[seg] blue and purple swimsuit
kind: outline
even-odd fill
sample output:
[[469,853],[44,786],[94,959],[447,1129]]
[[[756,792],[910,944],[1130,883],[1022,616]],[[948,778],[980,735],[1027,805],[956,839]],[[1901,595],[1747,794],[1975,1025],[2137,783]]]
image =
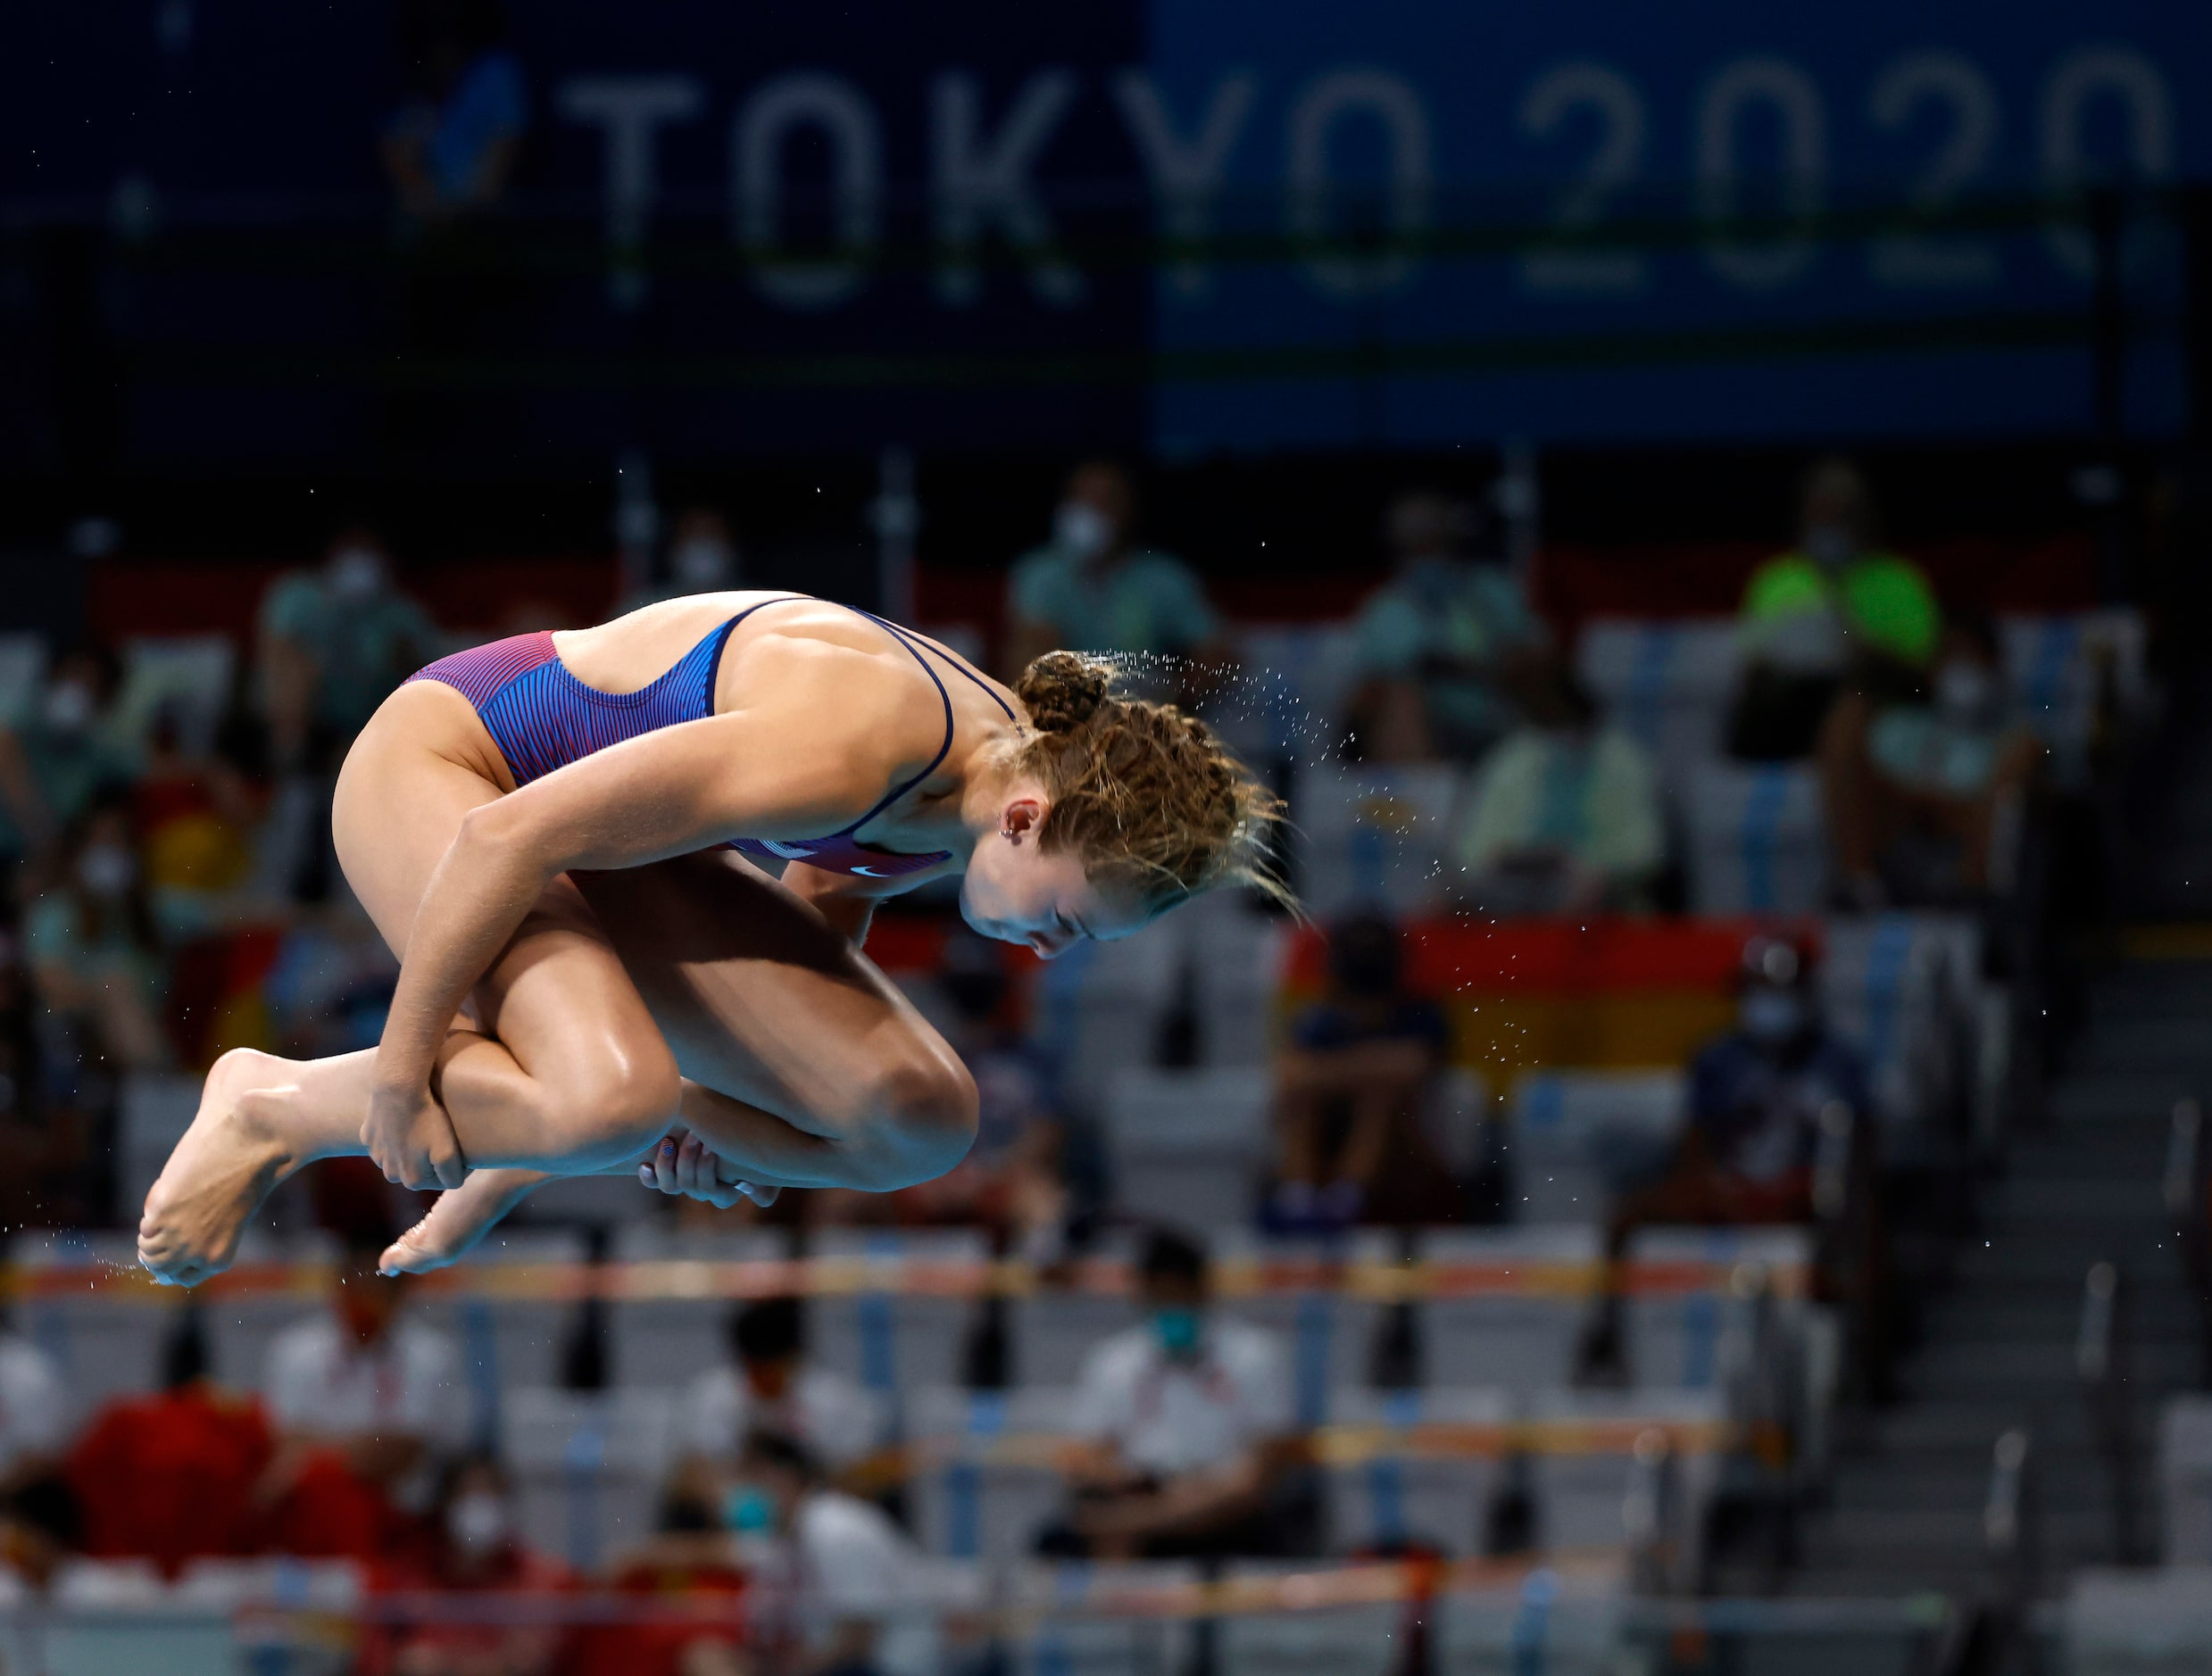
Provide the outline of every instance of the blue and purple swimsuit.
[[[475,708],[512,773],[518,787],[608,746],[670,726],[711,717],[721,652],[732,630],[755,610],[805,595],[757,602],[718,626],[658,679],[631,693],[611,694],[580,683],[562,664],[548,631],[511,637],[439,659],[408,679],[440,681],[462,693]],[[940,694],[945,718],[944,743],[927,767],[892,790],[862,817],[837,833],[807,840],[734,839],[730,846],[761,859],[796,861],[819,868],[872,878],[894,877],[937,866],[952,853],[900,854],[861,843],[852,834],[936,771],[952,748],[954,721],[949,693],[931,658],[936,655],[984,691],[1013,719],[1013,712],[978,676],[904,629],[863,610],[858,612],[899,640],[930,677]]]

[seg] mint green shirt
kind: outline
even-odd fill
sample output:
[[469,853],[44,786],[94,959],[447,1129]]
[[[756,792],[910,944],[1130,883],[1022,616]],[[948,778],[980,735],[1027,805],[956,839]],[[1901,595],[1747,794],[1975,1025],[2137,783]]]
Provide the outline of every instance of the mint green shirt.
[[1084,651],[1185,655],[1217,637],[1220,621],[1196,574],[1179,558],[1152,550],[1137,549],[1102,564],[1088,564],[1058,545],[1049,543],[1029,551],[1016,561],[1008,589],[1012,618],[1050,626],[1057,647]]

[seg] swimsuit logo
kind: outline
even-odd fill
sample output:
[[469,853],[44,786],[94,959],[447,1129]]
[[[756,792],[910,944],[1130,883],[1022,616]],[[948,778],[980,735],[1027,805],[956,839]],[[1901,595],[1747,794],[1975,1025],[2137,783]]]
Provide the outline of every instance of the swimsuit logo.
[[853,866],[850,870],[855,875],[875,878],[892,876],[879,872],[872,867],[864,866]]

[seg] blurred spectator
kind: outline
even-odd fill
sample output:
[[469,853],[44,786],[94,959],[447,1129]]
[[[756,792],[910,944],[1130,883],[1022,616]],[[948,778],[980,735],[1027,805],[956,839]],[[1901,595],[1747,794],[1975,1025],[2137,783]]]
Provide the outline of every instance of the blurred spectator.
[[378,1275],[376,1263],[385,1240],[367,1229],[350,1239],[333,1283],[329,1310],[280,1332],[269,1351],[263,1397],[280,1444],[259,1490],[271,1509],[276,1547],[291,1553],[374,1560],[385,1555],[428,1499],[439,1456],[454,1449],[465,1423],[463,1380],[457,1348],[444,1333],[402,1315],[407,1282]]
[[246,1556],[258,1547],[260,1515],[254,1493],[272,1456],[274,1440],[259,1402],[250,1396],[222,1392],[208,1378],[204,1327],[196,1307],[179,1311],[176,1328],[165,1348],[162,1390],[154,1395],[117,1397],[97,1413],[68,1456],[67,1474],[81,1511],[83,1551],[96,1558],[149,1558],[171,1578],[192,1558]]
[[677,1434],[679,1451],[725,1464],[735,1461],[749,1431],[770,1429],[798,1439],[835,1470],[844,1472],[864,1459],[881,1442],[882,1419],[873,1401],[857,1383],[804,1357],[803,1303],[797,1297],[778,1297],[736,1307],[728,1320],[729,1362],[696,1376],[684,1390],[678,1406]]
[[1989,891],[2044,753],[2040,740],[2017,718],[2008,700],[1996,627],[1986,617],[1955,615],[1945,629],[1930,695],[1883,703],[1857,692],[1837,701],[1822,732],[1819,757],[1832,847],[1845,902],[1865,909],[1888,902],[1938,906]]
[[0,805],[5,814],[4,852],[19,858],[41,855],[101,795],[129,781],[137,770],[137,756],[115,703],[121,687],[121,667],[112,651],[87,645],[68,652],[54,666],[35,709],[18,727],[0,730]]
[[346,745],[396,685],[441,651],[435,628],[424,609],[393,585],[389,557],[374,535],[353,528],[337,536],[320,568],[293,571],[273,582],[261,603],[258,628],[262,701],[275,766],[285,770],[334,768]]
[[172,942],[205,930],[219,918],[229,894],[245,884],[254,866],[254,841],[262,800],[237,766],[217,756],[204,756],[187,751],[174,709],[158,710],[149,729],[145,766],[133,788],[133,817],[145,861],[149,901],[164,942]]
[[506,21],[499,0],[405,0],[399,19],[400,48],[413,83],[410,99],[387,120],[382,138],[383,163],[404,212],[421,221],[445,221],[490,207],[504,196],[528,121],[527,87],[520,63],[505,46]]
[[962,931],[948,937],[939,975],[941,988],[952,1005],[951,1016],[936,1021],[969,1068],[977,1088],[979,1117],[977,1139],[963,1160],[946,1174],[889,1196],[853,1195],[885,1204],[896,1220],[919,1224],[981,1224],[991,1230],[997,1249],[1047,1263],[1060,1256],[1069,1199],[1060,1169],[1063,1133],[1049,1069],[1035,1047],[1007,1017],[1011,986],[1000,946]]
[[726,1517],[741,1541],[766,1539],[773,1545],[759,1568],[790,1610],[789,1621],[769,1630],[769,1639],[794,1650],[798,1658],[773,1668],[795,1668],[836,1676],[927,1676],[941,1669],[937,1628],[926,1615],[901,1613],[916,1598],[920,1552],[879,1506],[828,1486],[818,1460],[801,1444],[777,1432],[755,1431],[748,1438]]
[[1280,1554],[1295,1539],[1296,1521],[1283,1517],[1276,1504],[1297,1454],[1290,1358],[1274,1333],[1210,1310],[1206,1255],[1188,1240],[1161,1230],[1152,1236],[1141,1258],[1140,1291],[1147,1321],[1101,1342],[1087,1356],[1079,1379],[1073,1430],[1082,1439],[1068,1464],[1074,1494],[1067,1528],[1047,1533],[1047,1550],[1104,1559],[1189,1557]]
[[1622,1194],[1611,1210],[1607,1227],[1607,1265],[1596,1315],[1581,1350],[1581,1376],[1595,1383],[1625,1378],[1620,1332],[1621,1259],[1634,1232],[1653,1224],[1740,1225],[1805,1224],[1813,1221],[1812,1173],[1823,1111],[1835,1104],[1857,1116],[1868,1111],[1866,1070],[1857,1050],[1825,1026],[1819,1008],[1813,950],[1804,943],[1761,934],[1747,942],[1740,970],[1737,1025],[1700,1050],[1690,1069],[1687,1125],[1660,1179]]
[[1364,602],[1357,623],[1361,684],[1351,701],[1353,745],[1370,761],[1477,760],[1510,726],[1513,710],[1499,686],[1501,660],[1509,652],[1541,640],[1543,633],[1518,580],[1499,559],[1475,560],[1465,550],[1476,510],[1430,490],[1401,495],[1387,513],[1384,534],[1393,556],[1394,576]]
[[1644,907],[1665,859],[1665,831],[1654,767],[1645,750],[1621,727],[1601,719],[1566,660],[1551,651],[1529,651],[1513,660],[1509,680],[1526,721],[1497,746],[1476,775],[1468,818],[1457,845],[1464,877],[1458,888],[1473,902],[1497,915],[1577,913]]
[[24,948],[40,1000],[49,1012],[88,1033],[94,1051],[126,1069],[157,1066],[169,1058],[169,1046],[159,1022],[167,975],[140,871],[127,802],[111,794],[85,811],[70,829],[55,861],[56,882],[31,903],[25,915]]
[[1830,705],[1846,679],[1885,692],[1910,683],[1935,657],[1942,618],[1926,577],[1906,558],[1875,548],[1875,513],[1866,481],[1851,461],[1833,456],[1816,464],[1806,480],[1802,500],[1800,546],[1760,566],[1748,583],[1740,616],[1740,643],[1744,672],[1730,730],[1730,753],[1753,760],[1796,759],[1810,754]]
[[628,593],[618,606],[618,615],[669,598],[734,589],[742,585],[741,557],[728,522],[722,513],[713,508],[692,507],[678,516],[668,546],[662,576]]
[[[495,1591],[506,1597],[502,1605],[520,1604],[517,1597],[560,1595],[576,1586],[569,1569],[532,1548],[519,1528],[511,1482],[496,1457],[475,1453],[451,1463],[443,1474],[422,1548],[378,1572],[378,1587],[389,1591]],[[368,1639],[358,1666],[360,1676],[553,1676],[565,1668],[570,1638],[563,1623],[475,1622],[457,1614],[451,1621],[381,1625]]]
[[1268,1224],[1283,1233],[1342,1228],[1361,1221],[1410,1224],[1450,1220],[1457,1207],[1452,1182],[1428,1143],[1419,1120],[1424,1100],[1445,1062],[1450,1032],[1440,1008],[1405,988],[1401,938],[1396,927],[1380,916],[1362,915],[1340,923],[1329,934],[1328,991],[1296,1014],[1276,1066],[1275,1108],[1279,1176],[1267,1211]]
[[1220,621],[1197,575],[1181,559],[1133,543],[1136,506],[1134,485],[1122,467],[1094,460],[1075,469],[1055,516],[1051,541],[1018,559],[1009,584],[1007,663],[1010,678],[1046,651],[1059,648],[1193,659],[1210,666],[1227,660]]
[[578,1627],[570,1676],[757,1676],[746,1647],[752,1578],[724,1519],[724,1490],[718,1473],[702,1461],[679,1469],[660,1510],[659,1529],[653,1537],[615,1563],[609,1581],[613,1590],[645,1609],[675,1608],[648,1622],[586,1623]]

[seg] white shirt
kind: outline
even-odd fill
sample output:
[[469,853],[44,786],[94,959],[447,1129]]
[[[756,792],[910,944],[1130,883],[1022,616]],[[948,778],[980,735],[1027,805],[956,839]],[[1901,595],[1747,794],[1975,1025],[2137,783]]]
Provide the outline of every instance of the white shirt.
[[675,1421],[679,1451],[727,1459],[740,1453],[747,1432],[755,1429],[781,1431],[806,1446],[831,1468],[845,1468],[877,1448],[884,1431],[880,1409],[865,1390],[846,1377],[811,1365],[801,1368],[780,1400],[766,1403],[751,1390],[740,1368],[726,1365],[699,1374],[682,1389]]
[[1149,1323],[1132,1327],[1096,1345],[1085,1358],[1078,1381],[1073,1425],[1079,1436],[1112,1444],[1127,1465],[1161,1478],[1230,1463],[1246,1449],[1295,1431],[1293,1383],[1287,1355],[1275,1334],[1249,1323],[1210,1314],[1205,1319],[1199,1355],[1190,1362],[1168,1358]]
[[[808,1494],[794,1512],[789,1540],[796,1567],[797,1605],[809,1642],[819,1647],[827,1642],[841,1621],[893,1614],[899,1606],[927,1607],[920,1597],[922,1564],[919,1549],[878,1506],[837,1490],[820,1489]],[[913,1610],[883,1618],[871,1664],[890,1676],[918,1676],[938,1670],[937,1640],[932,1616],[927,1610]]]
[[461,1447],[466,1440],[469,1405],[460,1355],[452,1340],[443,1332],[405,1317],[392,1323],[375,1343],[364,1347],[332,1314],[323,1313],[278,1333],[269,1351],[262,1391],[271,1419],[283,1431],[328,1437],[405,1436],[420,1438],[434,1448]]
[[0,1335],[0,1476],[8,1473],[28,1457],[57,1453],[68,1435],[71,1420],[60,1371],[51,1357],[28,1340],[12,1334]]

